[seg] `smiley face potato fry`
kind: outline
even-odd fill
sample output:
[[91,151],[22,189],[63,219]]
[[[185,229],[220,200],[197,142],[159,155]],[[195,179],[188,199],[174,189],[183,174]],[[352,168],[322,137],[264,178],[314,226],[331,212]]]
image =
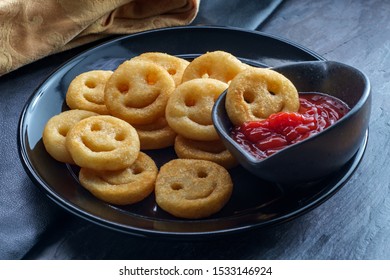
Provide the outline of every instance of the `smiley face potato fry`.
[[108,110],[104,102],[104,91],[105,85],[107,81],[111,76],[113,72],[112,71],[98,70],[95,70],[82,73],[72,80],[68,88],[66,95],[66,102],[68,106],[72,109],[81,109],[90,111],[95,112],[99,114],[109,114]]
[[124,120],[133,125],[139,125],[150,124],[162,117],[164,117],[166,105],[169,97],[175,88],[175,84],[169,73],[162,67],[154,63],[147,61],[132,61],[130,60],[123,63],[116,69],[106,84],[104,97],[105,103],[111,115]]
[[214,127],[211,116],[212,107],[219,96],[228,86],[226,83],[213,79],[194,79],[179,85],[172,94],[168,101],[166,109],[166,118],[170,127],[177,133],[189,139],[208,141],[220,139]]
[[124,205],[133,204],[142,200],[151,194],[154,189],[154,185],[158,170],[154,161],[147,155],[141,152],[140,152],[138,157],[132,165],[124,169],[112,171],[103,170],[103,171],[96,170],[85,168],[80,168],[79,178],[81,185],[89,191],[95,196],[104,201],[117,205]]
[[231,197],[233,185],[230,175],[225,168],[213,162],[204,160],[186,159],[174,159],[162,166],[156,179],[155,192],[157,204],[165,211],[177,217],[189,219],[198,219],[207,217],[221,210]]
[[199,78],[211,78],[216,79],[225,83],[229,83],[236,75],[246,69],[248,66],[231,54],[227,52],[223,51],[215,51],[211,52],[208,52],[196,58],[188,65],[183,74],[182,83],[191,80]]
[[165,53],[157,52],[147,52],[135,57],[131,59],[132,61],[136,60],[147,61],[155,63],[158,65],[163,67],[170,74],[174,81],[177,87],[181,82],[183,73],[189,64],[190,62],[184,59],[171,55]]
[[268,69],[253,67],[238,74],[231,82],[227,92],[225,105],[228,116],[234,125],[238,126],[248,121],[255,121],[265,119],[274,113],[283,111],[292,112],[297,112],[300,106],[299,99],[297,90],[290,80],[278,72]]
[[140,151],[140,144],[138,135],[134,127],[122,120],[111,116],[103,115],[89,117],[82,120],[73,126],[68,133],[66,140],[66,146],[70,153],[74,161],[78,166],[98,170],[119,170],[130,166],[137,158]]
[[74,164],[74,161],[66,146],[66,138],[69,131],[73,126],[81,120],[98,114],[88,111],[75,109],[62,112],[60,114],[56,115],[49,119],[45,126],[43,133],[42,138],[46,151],[56,160],[61,162]]

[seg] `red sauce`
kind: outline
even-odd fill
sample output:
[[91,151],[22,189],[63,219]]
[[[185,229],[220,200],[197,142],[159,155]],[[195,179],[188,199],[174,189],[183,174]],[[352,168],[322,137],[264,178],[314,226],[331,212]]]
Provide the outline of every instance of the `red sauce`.
[[237,142],[257,158],[262,159],[290,145],[303,140],[323,130],[333,124],[347,113],[350,109],[344,102],[334,97],[328,95],[315,93],[300,94],[300,110],[296,113],[281,112],[273,114],[263,121],[255,121],[247,122],[240,126],[232,129],[231,133],[236,142]]

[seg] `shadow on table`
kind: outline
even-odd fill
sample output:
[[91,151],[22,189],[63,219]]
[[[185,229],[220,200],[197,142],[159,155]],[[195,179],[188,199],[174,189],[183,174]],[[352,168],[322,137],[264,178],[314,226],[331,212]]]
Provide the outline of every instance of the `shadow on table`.
[[99,260],[115,260],[128,259],[141,260],[166,259],[173,260],[178,259],[182,260],[189,259],[201,260],[224,259],[265,259],[276,259],[278,255],[271,255],[270,251],[275,252],[279,242],[285,243],[297,236],[284,236],[290,227],[298,224],[292,222],[264,230],[260,229],[200,240],[175,240],[157,239],[137,237],[114,231],[98,226],[77,218],[69,217],[69,221],[64,221],[63,231],[61,227],[62,222],[57,224],[60,228],[56,228],[56,234],[48,234],[47,238],[43,237],[43,242],[39,243],[23,259],[71,259],[82,260],[86,259]]

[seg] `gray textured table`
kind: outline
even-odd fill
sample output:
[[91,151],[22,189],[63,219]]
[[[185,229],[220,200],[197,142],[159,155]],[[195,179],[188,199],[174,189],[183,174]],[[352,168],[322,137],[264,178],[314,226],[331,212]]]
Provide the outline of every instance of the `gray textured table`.
[[[227,25],[259,30],[292,40],[316,52],[329,60],[336,60],[359,68],[370,77],[373,99],[369,141],[363,160],[351,179],[337,194],[314,210],[290,222],[264,230],[255,230],[204,241],[169,241],[137,238],[103,228],[73,216],[54,205],[33,187],[29,179],[20,166],[14,167],[13,175],[5,171],[11,168],[9,160],[2,161],[2,182],[0,193],[2,207],[15,208],[12,197],[21,197],[36,207],[27,215],[22,211],[25,204],[19,204],[10,214],[0,210],[0,236],[6,243],[7,252],[2,252],[4,258],[49,259],[390,259],[390,163],[389,159],[390,145],[390,117],[389,113],[390,97],[390,1],[346,1],[326,0],[322,1],[294,0],[285,1],[265,20],[256,10],[257,4],[253,1],[242,1],[241,9],[233,7],[222,11],[207,0],[202,4],[199,16],[194,24],[206,24]],[[44,59],[0,78],[2,129],[5,133],[2,137],[2,155],[11,158],[17,157],[15,139],[17,124],[10,122],[17,117],[32,90],[46,75],[60,64],[85,48],[81,48]],[[33,229],[22,233],[18,225],[36,219],[41,215],[46,217],[34,223]],[[15,99],[14,95],[23,93],[23,98]],[[271,2],[276,6],[281,1]]]

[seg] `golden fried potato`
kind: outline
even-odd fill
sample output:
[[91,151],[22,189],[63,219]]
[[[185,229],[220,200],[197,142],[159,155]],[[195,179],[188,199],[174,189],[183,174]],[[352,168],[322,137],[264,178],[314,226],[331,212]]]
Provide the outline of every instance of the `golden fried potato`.
[[238,162],[230,152],[226,148],[223,144],[221,140],[207,141],[200,141],[188,139],[178,134],[175,139],[174,148],[178,158],[191,159],[199,159],[211,161],[216,163],[228,169],[237,166]]
[[43,143],[47,152],[55,159],[61,162],[75,164],[66,146],[66,137],[70,129],[77,123],[81,120],[89,117],[99,115],[95,113],[90,111],[74,109],[74,110],[65,111],[58,114],[49,119],[45,126],[42,137]]
[[167,102],[169,97],[175,88],[175,84],[169,73],[163,68],[154,63],[145,61],[124,61],[114,72],[106,84],[105,91],[105,103],[111,115],[122,119],[133,125],[138,125],[149,124],[164,116]]
[[156,202],[165,211],[177,217],[183,218],[194,219],[204,218],[216,213],[224,207],[230,198],[233,190],[233,184],[230,175],[225,168],[213,162],[204,160],[186,159],[176,159],[170,161],[162,166],[157,176],[155,188]]
[[210,141],[219,139],[219,137],[212,122],[211,113],[214,104],[219,95],[229,86],[225,83],[214,79],[194,79],[179,85],[169,99],[166,109],[166,118],[170,127],[177,133],[189,139],[204,141]]
[[140,144],[141,150],[151,150],[165,148],[173,145],[175,140],[176,135],[177,135],[175,131],[171,129],[164,117],[162,117],[155,122],[151,124],[143,125],[134,125],[135,128],[139,136],[140,140]]
[[105,85],[107,81],[111,76],[113,72],[112,71],[96,70],[84,72],[72,80],[68,88],[66,95],[66,104],[72,109],[81,109],[90,111],[95,112],[99,114],[109,114],[108,110],[104,102],[104,91]]
[[193,79],[202,78],[211,78],[219,80],[225,83],[229,83],[236,75],[246,69],[248,66],[240,61],[233,55],[229,53],[222,51],[214,51],[205,53],[191,61],[183,73],[182,82],[185,82]]
[[283,111],[294,112],[298,111],[300,104],[297,90],[290,80],[278,72],[268,69],[253,67],[237,75],[231,82],[227,92],[225,105],[228,116],[234,125],[238,126],[248,121],[264,120],[272,114]]
[[153,62],[163,67],[170,74],[174,81],[177,87],[181,82],[183,73],[186,68],[190,62],[184,59],[171,55],[165,53],[157,52],[146,52],[148,53],[143,53],[131,59],[132,60],[141,60]]
[[124,205],[133,204],[144,199],[153,192],[158,169],[153,160],[147,155],[141,152],[140,152],[135,162],[129,167],[115,171],[102,171],[85,168],[80,168],[79,178],[81,185],[98,198],[106,202],[118,205]]
[[112,116],[101,115],[99,116],[93,116],[82,120],[75,124],[69,131],[66,137],[66,146],[74,161],[78,166],[98,170],[119,170],[130,166],[137,158],[140,151],[140,147],[139,138],[135,128],[128,123]]

